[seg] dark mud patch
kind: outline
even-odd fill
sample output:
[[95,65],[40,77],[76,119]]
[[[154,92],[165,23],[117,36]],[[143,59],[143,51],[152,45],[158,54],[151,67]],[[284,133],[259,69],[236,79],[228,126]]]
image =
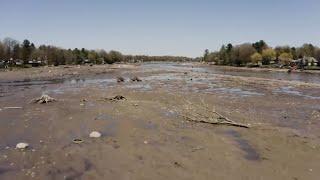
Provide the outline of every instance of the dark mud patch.
[[93,166],[92,162],[87,159],[84,159],[83,162],[83,168],[77,169],[73,167],[61,168],[54,168],[47,171],[46,176],[50,179],[64,179],[69,180],[82,179],[84,174],[87,172],[92,170],[95,169],[94,164]]
[[100,114],[93,119],[95,120],[115,120],[114,117],[108,114]]
[[150,130],[154,130],[158,129],[158,125],[150,121],[146,122],[143,121],[139,122],[139,126],[144,129]]
[[87,159],[84,159],[84,171],[89,171],[95,168],[93,167],[95,166],[91,163],[92,162]]
[[114,137],[116,135],[118,128],[119,124],[117,123],[119,122],[113,121],[112,122],[103,128],[102,132],[103,136],[112,137]]
[[8,166],[0,165],[0,178],[1,180],[1,175],[3,175],[10,172],[14,171],[16,170]]
[[243,139],[240,133],[234,130],[228,130],[224,132],[224,133],[233,139],[239,148],[244,152],[245,152],[245,156],[244,154],[245,159],[252,161],[257,161],[261,160],[261,157],[259,153],[254,149],[247,140]]
[[62,178],[60,179],[72,180],[81,178],[82,175],[83,177],[83,172],[79,172],[74,169],[75,168],[70,167],[66,169],[52,169],[48,171],[46,175],[47,175],[48,178],[53,180]]

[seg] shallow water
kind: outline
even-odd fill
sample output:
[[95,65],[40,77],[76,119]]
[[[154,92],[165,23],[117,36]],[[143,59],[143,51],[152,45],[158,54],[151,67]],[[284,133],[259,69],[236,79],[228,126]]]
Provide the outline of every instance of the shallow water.
[[[10,94],[10,88],[19,87],[23,90],[30,87],[41,87],[43,93],[52,94],[62,94],[67,91],[79,91],[83,88],[90,86],[102,89],[105,89],[117,86],[123,86],[129,89],[141,91],[152,91],[158,89],[166,90],[170,92],[179,91],[202,93],[217,93],[223,95],[231,95],[231,97],[244,97],[262,96],[269,94],[285,94],[291,96],[298,96],[303,98],[316,99],[320,99],[320,93],[315,92],[302,91],[293,87],[287,86],[280,87],[270,92],[268,91],[262,91],[253,87],[247,87],[230,83],[229,77],[235,76],[246,77],[256,77],[274,80],[291,80],[299,82],[306,82],[320,84],[320,74],[296,73],[289,74],[285,72],[272,72],[266,71],[260,72],[251,70],[239,69],[230,69],[225,67],[207,66],[194,67],[193,63],[145,63],[138,67],[138,69],[133,72],[129,72],[125,71],[121,72],[126,80],[125,82],[120,84],[116,82],[116,77],[112,75],[108,74],[97,75],[84,78],[74,78],[63,80],[39,80],[31,81],[31,80],[7,82],[0,82],[0,92],[2,92],[2,96]],[[130,76],[132,73],[141,74],[142,82],[130,82]],[[221,74],[225,76],[226,78],[221,78]]]

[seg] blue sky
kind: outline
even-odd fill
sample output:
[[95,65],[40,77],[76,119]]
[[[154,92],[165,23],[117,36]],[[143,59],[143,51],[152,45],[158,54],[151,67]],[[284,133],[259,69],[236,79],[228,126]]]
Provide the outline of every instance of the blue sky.
[[219,49],[222,44],[230,42],[235,44],[247,42],[252,42],[263,39],[270,45],[291,45],[298,46],[304,43],[311,43],[320,46],[320,0],[314,0],[192,0],[81,0],[0,0],[0,39],[11,37],[21,41],[27,38],[37,45],[48,44],[66,48],[84,47],[90,49],[104,49],[108,50],[115,49],[127,54],[167,55],[200,56],[206,48],[213,50]]

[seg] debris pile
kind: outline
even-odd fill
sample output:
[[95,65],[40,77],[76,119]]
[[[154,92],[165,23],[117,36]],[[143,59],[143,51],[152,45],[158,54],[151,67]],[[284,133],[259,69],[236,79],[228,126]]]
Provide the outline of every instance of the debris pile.
[[136,82],[134,81],[138,82],[141,82],[142,81],[139,77],[135,76],[132,78],[131,77],[131,81]]
[[42,95],[42,96],[31,101],[34,103],[36,103],[43,104],[57,101],[57,100],[47,95]]
[[122,101],[127,100],[124,96],[120,95],[117,95],[117,96],[110,98],[106,98],[104,99],[112,102]]

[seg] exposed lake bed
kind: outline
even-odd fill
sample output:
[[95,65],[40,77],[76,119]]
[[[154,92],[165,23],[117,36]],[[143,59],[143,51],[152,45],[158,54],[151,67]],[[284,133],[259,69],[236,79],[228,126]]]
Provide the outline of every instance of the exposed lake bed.
[[[147,63],[143,64],[122,64],[95,66],[79,66],[35,68],[0,73],[0,179],[10,179],[14,177],[22,179],[34,178],[39,179],[161,179],[167,178],[186,179],[315,179],[319,177],[320,153],[320,134],[318,130],[320,126],[320,74],[313,74],[277,72],[261,72],[248,69],[234,69],[191,63]],[[174,110],[182,106],[186,100],[196,104],[203,101],[221,114],[235,121],[251,125],[249,129],[220,125],[205,124],[186,121]],[[56,102],[45,104],[34,104],[29,101],[46,93],[55,98]],[[15,145],[21,141],[31,144],[26,151],[15,150]],[[103,135],[98,139],[89,139],[89,133],[97,130]],[[123,101],[110,102],[106,100],[117,95],[125,97]],[[135,76],[139,77],[142,82],[134,82],[129,79]],[[116,78],[122,76],[126,81],[118,83]],[[73,139],[81,139],[83,143],[77,144],[73,143]]]

